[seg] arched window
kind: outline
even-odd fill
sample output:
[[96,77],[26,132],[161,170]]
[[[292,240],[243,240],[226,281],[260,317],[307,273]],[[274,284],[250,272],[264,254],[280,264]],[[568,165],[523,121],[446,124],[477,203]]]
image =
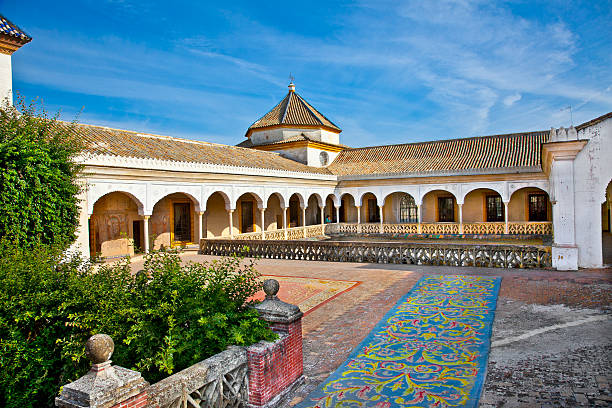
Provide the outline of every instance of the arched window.
[[411,196],[406,194],[401,197],[400,204],[400,213],[399,215],[400,223],[414,223],[418,222],[418,208],[415,203],[414,198]]

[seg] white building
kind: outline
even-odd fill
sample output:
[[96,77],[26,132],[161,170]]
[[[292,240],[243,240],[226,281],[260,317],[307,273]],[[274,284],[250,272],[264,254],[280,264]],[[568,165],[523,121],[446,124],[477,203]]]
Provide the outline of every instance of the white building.
[[[340,143],[341,129],[301,97],[290,83],[288,93],[274,108],[248,128],[245,141],[237,147],[79,124],[74,130],[89,143],[83,158],[86,176],[78,244],[85,253],[106,256],[119,256],[152,247],[180,245],[214,237],[284,239],[303,237],[307,226],[341,222],[345,231],[426,234],[485,236],[490,240],[512,236],[552,236],[553,267],[563,270],[604,266],[602,238],[610,243],[610,205],[612,201],[612,112],[573,128],[396,145],[350,148]],[[31,39],[3,18],[2,41],[24,44]],[[2,92],[10,93],[10,54],[0,69]]]

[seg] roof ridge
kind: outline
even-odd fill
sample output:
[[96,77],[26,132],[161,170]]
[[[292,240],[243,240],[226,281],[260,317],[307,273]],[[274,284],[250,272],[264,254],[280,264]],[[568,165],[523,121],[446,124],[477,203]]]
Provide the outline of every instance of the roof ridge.
[[387,147],[391,147],[413,145],[418,145],[448,142],[463,140],[468,140],[490,138],[515,137],[523,135],[549,133],[549,130],[544,130],[542,131],[536,131],[522,132],[502,134],[492,135],[488,135],[474,136],[463,138],[455,138],[435,140],[423,141],[419,142],[401,143],[382,145],[367,146],[351,148],[345,149],[348,151],[360,150]]
[[287,103],[286,103],[284,111],[280,121],[281,124],[284,123],[289,107],[290,103],[291,103],[292,93],[295,93],[291,91],[289,91],[287,96],[284,98],[282,99],[284,100],[288,97]]

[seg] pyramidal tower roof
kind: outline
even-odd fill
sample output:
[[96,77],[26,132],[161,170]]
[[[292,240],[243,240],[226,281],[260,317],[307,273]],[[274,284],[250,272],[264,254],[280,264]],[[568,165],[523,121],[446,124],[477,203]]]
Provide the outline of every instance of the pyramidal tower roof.
[[317,110],[295,91],[295,86],[292,81],[289,85],[289,92],[278,104],[262,117],[253,123],[249,128],[246,135],[248,137],[253,130],[269,127],[285,126],[308,127],[322,127],[340,133],[341,129],[332,122]]

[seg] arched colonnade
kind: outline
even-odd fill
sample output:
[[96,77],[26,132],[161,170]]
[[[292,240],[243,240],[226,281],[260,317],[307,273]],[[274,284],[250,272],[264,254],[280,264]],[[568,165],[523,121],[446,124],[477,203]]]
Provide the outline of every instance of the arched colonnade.
[[410,231],[425,233],[440,231],[446,233],[529,233],[523,226],[532,223],[549,223],[552,219],[552,207],[548,194],[548,182],[538,181],[528,182],[473,183],[436,185],[419,185],[348,188],[277,187],[177,185],[168,184],[160,185],[132,183],[98,182],[90,183],[87,200],[88,204],[90,248],[93,255],[118,256],[156,248],[197,243],[201,238],[234,237],[243,234],[267,234],[273,231],[331,223],[376,224],[386,224],[411,224],[418,227]]

